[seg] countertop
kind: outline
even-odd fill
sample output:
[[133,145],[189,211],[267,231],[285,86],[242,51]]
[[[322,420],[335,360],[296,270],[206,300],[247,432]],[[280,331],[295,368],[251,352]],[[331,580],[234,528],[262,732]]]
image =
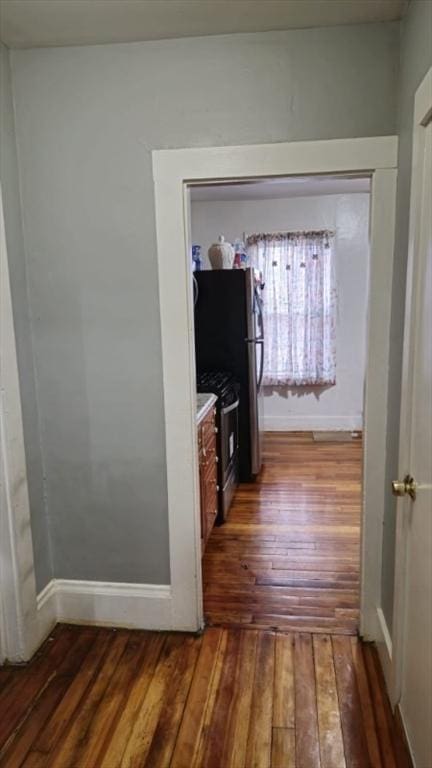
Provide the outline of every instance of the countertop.
[[217,401],[217,396],[211,393],[197,393],[196,400],[196,422],[198,426],[202,420],[208,413]]

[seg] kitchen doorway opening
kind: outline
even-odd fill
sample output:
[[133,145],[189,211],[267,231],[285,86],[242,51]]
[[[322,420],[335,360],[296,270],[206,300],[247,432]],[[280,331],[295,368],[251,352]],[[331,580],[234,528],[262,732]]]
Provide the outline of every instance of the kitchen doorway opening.
[[201,548],[200,498],[196,410],[197,402],[194,333],[194,304],[191,274],[190,186],[202,184],[290,177],[332,175],[369,176],[371,180],[370,249],[370,264],[363,424],[366,437],[363,454],[362,519],[360,609],[360,633],[367,641],[380,639],[382,532],[385,485],[385,448],[391,295],[388,288],[392,280],[394,239],[397,145],[396,136],[228,147],[158,150],[153,153],[161,328],[167,469],[169,538],[171,581],[169,599],[169,628],[195,631],[204,625]]
[[363,419],[369,264],[370,175],[326,175],[296,176],[190,185],[188,220],[190,224],[190,266],[194,297],[194,333],[198,401],[198,441],[202,567],[204,619],[207,625],[352,634],[359,629]]

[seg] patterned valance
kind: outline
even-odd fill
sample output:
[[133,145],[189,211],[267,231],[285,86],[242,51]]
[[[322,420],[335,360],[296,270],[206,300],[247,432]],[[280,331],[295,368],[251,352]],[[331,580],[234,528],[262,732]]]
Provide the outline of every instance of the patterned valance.
[[317,241],[322,244],[327,248],[330,247],[330,239],[335,234],[333,230],[324,229],[326,230],[295,231],[291,231],[268,233],[256,233],[247,237],[247,245],[249,246],[267,242],[282,241],[291,242],[298,245],[301,241],[305,242],[309,241],[311,244]]

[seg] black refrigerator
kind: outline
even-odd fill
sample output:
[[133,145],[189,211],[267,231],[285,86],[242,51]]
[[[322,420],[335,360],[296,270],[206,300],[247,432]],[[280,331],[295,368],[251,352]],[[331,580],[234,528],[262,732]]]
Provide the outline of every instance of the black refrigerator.
[[254,269],[249,268],[245,270],[210,270],[194,272],[197,284],[195,311],[195,335],[197,375],[212,371],[231,372],[240,386],[239,423],[239,482],[251,482],[260,471],[262,462],[263,398],[264,328],[263,323],[261,287],[255,283]]

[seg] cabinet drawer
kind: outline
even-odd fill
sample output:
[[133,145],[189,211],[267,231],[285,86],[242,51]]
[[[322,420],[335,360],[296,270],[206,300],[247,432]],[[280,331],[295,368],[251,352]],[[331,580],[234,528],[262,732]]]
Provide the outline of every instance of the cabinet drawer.
[[217,457],[216,448],[216,443],[212,444],[207,444],[202,447],[200,453],[200,469],[201,467],[205,470],[211,467],[216,470]]
[[213,411],[205,417],[201,424],[201,435],[202,445],[208,445],[216,442],[215,435],[216,437],[215,417]]

